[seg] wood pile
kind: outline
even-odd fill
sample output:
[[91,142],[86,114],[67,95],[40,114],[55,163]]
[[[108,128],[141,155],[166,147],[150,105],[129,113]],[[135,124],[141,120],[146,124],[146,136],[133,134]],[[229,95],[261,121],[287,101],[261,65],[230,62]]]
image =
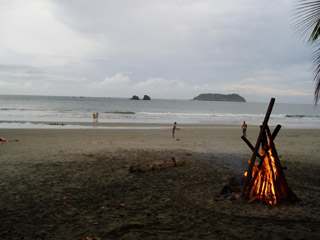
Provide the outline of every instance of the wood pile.
[[[271,100],[263,123],[260,127],[260,132],[255,147],[242,135],[242,138],[252,151],[252,155],[247,173],[246,174],[246,180],[243,189],[243,197],[251,202],[258,200],[263,201],[270,205],[275,205],[280,202],[293,202],[299,200],[289,187],[286,180],[283,170],[284,169],[281,165],[274,142],[274,141],[281,127],[279,124],[271,134],[268,122],[275,100],[273,97]],[[255,161],[258,156],[259,160]],[[259,149],[261,150],[259,154]]]

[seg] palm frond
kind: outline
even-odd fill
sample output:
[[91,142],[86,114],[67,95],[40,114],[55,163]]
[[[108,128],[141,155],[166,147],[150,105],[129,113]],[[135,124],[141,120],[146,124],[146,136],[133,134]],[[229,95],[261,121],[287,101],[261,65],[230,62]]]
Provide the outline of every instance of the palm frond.
[[320,91],[320,43],[319,39],[320,33],[320,0],[316,1],[312,0],[299,0],[297,4],[296,3],[294,18],[295,16],[294,27],[298,34],[304,36],[308,36],[308,43],[317,47],[314,57],[313,61],[314,65],[314,80],[316,84],[314,95],[315,103],[316,105],[318,103]]
[[316,83],[316,85],[314,95],[315,104],[317,104],[319,99],[320,85],[320,47],[315,53],[313,61],[314,63],[314,80]]
[[313,30],[309,39],[309,43],[310,42],[314,43],[318,38],[320,34],[320,27],[319,29],[320,24],[320,20],[318,20],[318,23],[317,21],[315,28],[314,26],[314,30]]
[[311,45],[312,44],[317,40],[320,34],[320,1],[300,0],[298,4],[296,4],[295,12],[294,16],[295,20],[293,25],[297,33],[302,36],[308,35],[308,41]]

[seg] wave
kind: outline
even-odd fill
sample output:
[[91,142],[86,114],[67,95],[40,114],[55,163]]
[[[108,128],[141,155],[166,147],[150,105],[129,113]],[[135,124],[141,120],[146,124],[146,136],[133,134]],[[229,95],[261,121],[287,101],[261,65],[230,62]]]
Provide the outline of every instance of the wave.
[[[265,114],[258,114],[236,113],[204,113],[176,112],[177,113],[171,112],[137,112],[136,114],[146,115],[161,116],[183,116],[204,117],[228,117],[232,118],[233,117],[237,118],[239,117],[258,118],[262,118],[262,120],[265,116]],[[273,114],[269,117],[276,119],[287,118],[298,118],[296,119],[305,118],[320,118],[319,114],[315,116],[311,115],[307,115],[291,114],[293,115],[287,114]]]
[[123,111],[124,112],[120,111],[115,111],[113,112],[104,112],[102,113],[111,114],[135,114],[135,112]]
[[19,108],[0,108],[0,111],[34,111],[38,110],[39,111],[43,111],[40,109],[33,109]]
[[[100,110],[99,122],[106,122],[151,123],[172,123],[176,121],[180,124],[182,123],[191,124],[233,124],[238,125],[245,121],[251,125],[260,125],[265,117],[265,114],[257,113],[225,113],[221,112],[219,113],[210,111],[204,112],[196,112],[202,110],[192,109],[195,112],[187,111],[184,112],[179,109],[177,112],[164,110],[157,112],[156,109],[149,111],[134,108],[134,109],[127,108],[118,110],[110,109]],[[25,108],[11,107],[7,107],[0,108],[1,118],[2,121],[36,121],[49,122],[53,121],[58,122],[92,122],[92,113],[88,108],[76,109],[72,110],[64,109]],[[307,114],[272,114],[270,118],[270,126],[280,124],[287,127],[296,126],[300,127],[309,126],[320,128],[320,116],[314,116]]]
[[316,116],[306,115],[285,115],[285,117],[290,118],[320,118],[320,116]]
[[44,112],[56,111],[59,112],[72,112],[75,110],[66,109],[62,110],[58,110],[47,108],[0,108],[0,111],[24,111],[37,112],[35,111]]
[[[139,115],[154,116],[164,117],[168,116],[187,117],[195,117],[199,118],[204,117],[213,117],[222,118],[226,117],[231,118],[257,118],[264,118],[265,114],[249,114],[245,113],[241,114],[229,113],[200,113],[180,112],[175,112],[177,113],[171,112],[138,112],[135,114]],[[270,117],[277,118],[283,118],[286,116],[282,114],[275,114]]]
[[[211,118],[222,119],[244,119],[242,120],[251,119],[264,119],[265,114],[255,113],[225,113],[203,112],[162,112],[132,111],[128,111],[101,111],[100,118],[104,117],[109,118],[127,118],[127,117],[140,119],[144,118],[149,119],[164,119],[168,118],[171,119],[175,118],[184,119],[190,118],[195,119],[207,119]],[[13,117],[47,117],[80,118],[91,118],[92,116],[88,109],[86,110],[80,109],[82,110],[59,109],[29,108],[0,108],[0,113],[2,110],[2,117],[8,116]],[[271,119],[319,119],[320,117],[318,114],[317,116],[298,114],[272,114]]]

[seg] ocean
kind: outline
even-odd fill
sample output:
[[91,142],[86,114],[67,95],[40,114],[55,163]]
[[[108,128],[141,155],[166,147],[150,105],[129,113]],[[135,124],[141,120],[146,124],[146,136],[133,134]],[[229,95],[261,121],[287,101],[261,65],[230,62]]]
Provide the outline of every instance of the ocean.
[[[151,101],[137,100],[131,100],[123,98],[74,97],[46,96],[32,96],[0,95],[0,128],[62,128],[58,125],[38,124],[34,124],[31,122],[50,122],[65,123],[64,128],[77,127],[67,123],[78,122],[93,122],[92,116],[94,112],[99,112],[99,122],[114,123],[164,123],[173,124],[173,122],[177,122],[181,124],[229,124],[241,126],[242,122],[246,121],[248,125],[261,125],[269,103],[245,102],[223,102],[184,100],[152,99]],[[315,108],[313,104],[291,104],[277,103],[276,100],[269,122],[270,127],[280,124],[285,128],[320,128],[320,107]]]

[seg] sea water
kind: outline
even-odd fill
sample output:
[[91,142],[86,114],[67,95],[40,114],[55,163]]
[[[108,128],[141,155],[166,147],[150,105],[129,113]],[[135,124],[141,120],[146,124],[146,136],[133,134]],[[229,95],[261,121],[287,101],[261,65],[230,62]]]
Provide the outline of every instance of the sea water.
[[[61,122],[65,123],[78,122],[93,122],[93,112],[99,112],[99,122],[122,123],[166,123],[171,124],[174,122],[189,124],[224,124],[241,125],[244,120],[249,125],[260,125],[263,121],[269,103],[241,102],[228,102],[181,100],[153,99],[149,101],[145,100],[131,100],[123,98],[74,97],[48,96],[32,96],[0,95],[0,128],[16,127],[18,126],[23,128],[40,127],[40,125],[35,125],[31,122]],[[286,128],[320,128],[320,107],[316,107],[311,104],[287,104],[275,102],[269,123],[270,127],[279,124]],[[50,125],[43,125],[44,129]],[[19,122],[21,124],[13,124]]]

